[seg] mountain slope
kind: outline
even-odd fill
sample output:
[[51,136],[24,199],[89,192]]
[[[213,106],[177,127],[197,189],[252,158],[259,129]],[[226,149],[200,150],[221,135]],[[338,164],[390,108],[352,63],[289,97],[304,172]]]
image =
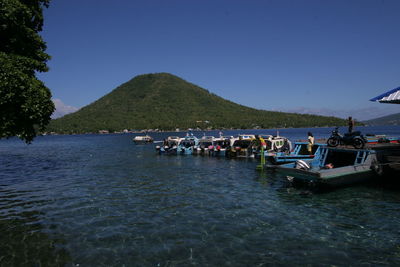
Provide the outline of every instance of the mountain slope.
[[362,122],[367,125],[375,126],[382,125],[400,125],[400,113],[396,113],[396,114],[389,115],[373,119]]
[[[266,111],[258,110],[240,105],[224,99],[184,80],[168,73],[140,75],[121,85],[108,94],[76,112],[52,121],[47,130],[63,133],[97,132],[102,129],[113,131],[127,129],[152,129],[173,130],[177,128],[185,129],[198,127],[229,128],[253,128],[257,126],[263,128],[328,126],[345,125],[345,120],[332,117]],[[209,125],[203,122],[209,120]]]

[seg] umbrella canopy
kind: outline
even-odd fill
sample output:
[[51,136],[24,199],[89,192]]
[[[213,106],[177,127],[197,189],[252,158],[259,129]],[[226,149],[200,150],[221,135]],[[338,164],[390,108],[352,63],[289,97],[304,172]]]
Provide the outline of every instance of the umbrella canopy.
[[376,101],[382,103],[387,103],[400,104],[400,87],[398,87],[396,88],[391,90],[378,96],[371,99],[369,100],[372,101]]

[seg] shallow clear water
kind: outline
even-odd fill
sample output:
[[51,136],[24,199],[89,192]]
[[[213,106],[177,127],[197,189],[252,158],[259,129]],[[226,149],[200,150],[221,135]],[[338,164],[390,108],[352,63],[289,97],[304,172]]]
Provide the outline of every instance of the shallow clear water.
[[[17,139],[0,140],[0,266],[16,265],[45,266],[51,265],[82,266],[240,266],[307,265],[324,266],[339,265],[392,266],[400,264],[400,190],[371,184],[355,186],[318,194],[288,186],[284,178],[272,173],[260,173],[255,170],[257,162],[252,160],[234,160],[196,156],[160,156],[155,153],[154,145],[133,145],[132,134],[110,135],[46,136],[37,138],[32,145],[27,146]],[[305,138],[310,129],[316,138],[328,137],[332,128],[280,129],[280,135],[294,139]],[[399,127],[369,127],[360,129],[365,133],[383,133],[400,136]],[[275,130],[254,130],[240,133],[265,133],[276,134]],[[156,140],[162,140],[167,134],[153,134]]]

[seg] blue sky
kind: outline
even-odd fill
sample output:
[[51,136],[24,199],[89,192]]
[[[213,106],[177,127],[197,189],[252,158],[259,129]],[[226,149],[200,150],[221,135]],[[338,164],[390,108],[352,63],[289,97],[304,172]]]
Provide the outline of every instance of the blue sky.
[[333,1],[291,0],[238,1],[208,0],[197,1],[193,0],[113,0],[53,0],[45,13],[45,23],[42,35],[48,46],[47,52],[53,57],[49,62],[50,71],[39,76],[53,92],[53,98],[67,106],[80,108],[93,102],[135,76],[146,73],[169,72],[204,88],[226,99],[258,109],[315,113],[345,117],[351,115],[360,120],[400,112],[400,105],[374,103],[367,100],[400,85],[400,19],[400,1],[394,0],[337,0]]

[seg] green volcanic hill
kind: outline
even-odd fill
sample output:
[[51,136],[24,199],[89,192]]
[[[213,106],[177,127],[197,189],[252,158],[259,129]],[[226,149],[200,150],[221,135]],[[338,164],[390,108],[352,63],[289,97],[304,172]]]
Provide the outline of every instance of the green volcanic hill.
[[93,103],[82,108],[76,112],[52,121],[47,130],[62,133],[75,133],[96,132],[100,130],[119,131],[126,129],[152,129],[169,130],[193,128],[206,128],[210,127],[214,129],[233,128],[251,128],[258,127],[265,128],[330,126],[345,125],[346,121],[339,118],[259,110],[243,106],[224,99],[210,92],[173,75],[166,73],[140,75],[121,85],[108,94]]
[[365,121],[362,122],[365,124],[371,126],[390,125],[400,125],[400,113],[396,113],[396,114],[389,115],[373,119]]

